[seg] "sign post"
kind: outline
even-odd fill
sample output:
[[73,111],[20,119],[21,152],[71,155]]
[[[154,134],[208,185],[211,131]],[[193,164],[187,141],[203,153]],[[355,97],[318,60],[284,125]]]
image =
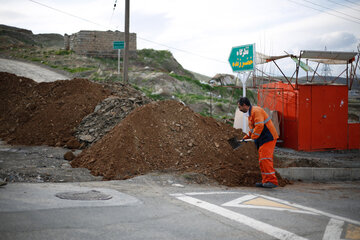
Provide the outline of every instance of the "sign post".
[[120,76],[120,53],[121,49],[124,49],[125,43],[124,45],[124,41],[114,41],[113,44],[113,49],[118,50],[118,73]]
[[[247,80],[250,76],[251,72],[255,71],[256,67],[255,57],[256,55],[255,48],[255,44],[247,44],[249,45],[245,45],[234,47],[232,49],[228,60],[233,71],[233,72],[237,72],[237,76],[239,79],[239,75],[243,86],[243,97],[246,97],[246,82]],[[244,114],[243,119],[243,132],[245,132],[246,134],[247,124],[247,120]]]

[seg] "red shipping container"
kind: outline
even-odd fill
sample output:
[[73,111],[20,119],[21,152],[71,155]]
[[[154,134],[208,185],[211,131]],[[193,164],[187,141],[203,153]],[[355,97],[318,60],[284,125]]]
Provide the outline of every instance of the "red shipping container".
[[349,148],[348,141],[349,137],[348,130],[348,90],[347,85],[298,84],[298,90],[294,90],[289,84],[279,83],[264,84],[258,93],[258,104],[263,107],[278,111],[280,120],[280,126],[282,133],[280,137],[283,141],[283,146],[295,149],[295,150],[314,151],[335,149],[337,150]]
[[360,123],[349,123],[348,126],[348,132],[349,136],[348,141],[348,149],[360,149]]

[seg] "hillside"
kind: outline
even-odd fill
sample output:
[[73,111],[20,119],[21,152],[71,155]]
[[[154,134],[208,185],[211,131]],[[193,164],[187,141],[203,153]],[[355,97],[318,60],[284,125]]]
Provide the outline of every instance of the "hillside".
[[32,31],[24,29],[8,26],[0,24],[0,49],[6,48],[28,47],[34,46],[45,47],[52,47],[59,48],[63,47],[64,43],[63,36],[59,34],[33,34]]
[[[169,51],[159,51],[151,49],[141,49],[130,57],[129,70],[129,82],[132,86],[141,91],[154,100],[176,99],[185,103],[195,111],[207,116],[212,116],[219,119],[226,118],[232,118],[236,107],[236,99],[243,94],[239,89],[233,90],[229,88],[215,87],[203,83],[210,78],[184,69]],[[24,60],[47,66],[56,70],[65,72],[72,75],[73,78],[85,78],[95,82],[114,81],[122,81],[122,74],[119,75],[117,71],[117,59],[107,58],[98,58],[82,56],[78,55],[71,51],[67,51],[63,50],[63,36],[50,34],[41,34],[35,35],[29,30],[5,26],[1,25],[0,39],[4,40],[0,49],[0,57]],[[251,97],[254,96],[250,90],[247,95]]]

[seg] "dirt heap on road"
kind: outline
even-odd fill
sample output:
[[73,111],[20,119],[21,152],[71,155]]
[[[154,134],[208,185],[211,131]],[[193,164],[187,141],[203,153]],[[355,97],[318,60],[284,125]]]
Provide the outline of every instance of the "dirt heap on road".
[[[251,186],[262,179],[258,167],[257,152],[254,144],[248,143],[234,152],[226,140],[234,136],[241,137],[242,133],[231,126],[206,117],[201,116],[179,102],[173,101],[152,102],[145,105],[141,105],[151,101],[141,93],[131,87],[113,83],[96,84],[84,79],[77,79],[44,83],[37,83],[30,79],[7,73],[0,72],[0,138],[11,144],[61,146],[72,148],[81,148],[80,142],[74,136],[80,138],[85,136],[85,140],[92,140],[82,142],[83,146],[87,144],[94,143],[91,147],[85,150],[70,163],[74,167],[85,167],[91,170],[94,175],[100,175],[107,179],[125,179],[155,171],[173,171],[179,173],[193,173],[197,176],[215,180],[221,184],[229,186]],[[285,185],[286,181],[279,177],[280,185]]]
[[75,135],[79,142],[88,146],[96,142],[109,132],[114,127],[132,111],[137,107],[147,103],[151,102],[151,99],[147,98],[144,94],[130,86],[117,82],[112,83],[103,83],[112,93],[112,95],[105,99],[96,106],[94,112],[84,117],[76,129]]
[[[153,171],[170,170],[180,172],[199,173],[224,185],[231,186],[253,186],[254,182],[262,181],[258,165],[257,152],[253,143],[248,143],[234,151],[226,140],[236,135],[239,139],[242,133],[231,126],[203,116],[193,112],[190,108],[176,101],[161,101],[151,103],[137,108],[124,119],[105,136],[91,147],[85,150],[70,163],[74,167],[86,167],[95,175],[102,175],[106,180],[126,179]],[[280,185],[285,185],[286,181],[279,178]]]
[[73,135],[77,126],[84,117],[91,113],[96,105],[111,93],[101,85],[91,82],[85,79],[77,79],[38,83],[30,79],[23,77],[19,77],[11,73],[0,72],[0,138],[11,144],[38,145],[61,146],[66,146],[70,148],[79,148],[80,144]]

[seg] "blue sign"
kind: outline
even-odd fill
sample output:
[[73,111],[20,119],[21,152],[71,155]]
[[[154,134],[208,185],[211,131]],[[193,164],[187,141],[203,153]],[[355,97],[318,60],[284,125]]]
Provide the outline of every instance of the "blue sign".
[[124,45],[125,45],[124,41],[114,41],[113,44],[113,49],[124,49]]
[[255,68],[255,53],[254,48],[255,50],[254,44],[250,44],[248,45],[244,45],[232,48],[229,58],[229,62],[233,71],[235,72],[248,71],[253,71]]

